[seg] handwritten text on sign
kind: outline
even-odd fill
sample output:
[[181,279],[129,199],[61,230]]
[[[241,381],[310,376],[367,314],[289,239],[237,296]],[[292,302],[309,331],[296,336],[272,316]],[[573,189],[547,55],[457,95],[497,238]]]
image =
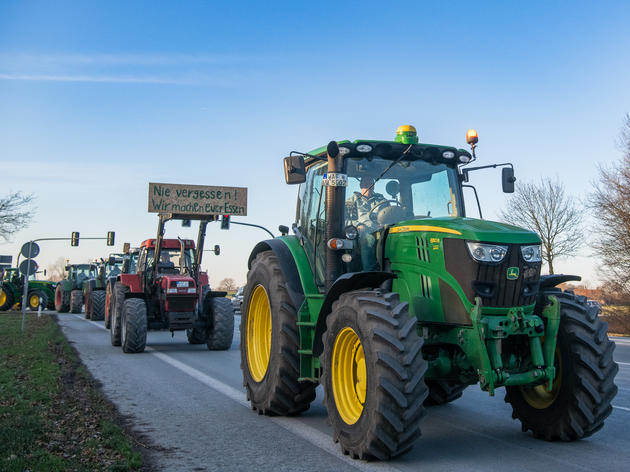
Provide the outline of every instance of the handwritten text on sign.
[[175,184],[155,183],[149,183],[148,212],[165,213],[175,213],[205,215],[214,215],[227,214],[245,216],[247,212],[247,188],[233,187],[223,187]]

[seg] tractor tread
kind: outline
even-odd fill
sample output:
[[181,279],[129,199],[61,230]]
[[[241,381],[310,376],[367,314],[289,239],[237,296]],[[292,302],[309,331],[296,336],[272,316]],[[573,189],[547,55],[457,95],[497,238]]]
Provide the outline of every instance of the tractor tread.
[[[342,294],[333,305],[331,314],[327,318],[327,328],[323,335],[324,352],[322,356],[322,383],[324,387],[324,403],[328,411],[328,419],[334,430],[333,435],[339,441],[342,452],[366,460],[387,460],[407,452],[420,435],[420,423],[424,413],[423,403],[428,393],[423,377],[427,367],[421,352],[423,342],[416,331],[417,321],[410,316],[408,304],[400,302],[398,293],[363,289]],[[357,332],[363,346],[368,366],[368,378],[374,378],[373,389],[368,385],[368,396],[364,410],[355,424],[349,426],[339,415],[332,390],[331,366],[333,347],[337,335],[344,326],[349,326]]]
[[212,313],[212,325],[208,332],[206,343],[209,350],[228,350],[232,343],[234,332],[234,314],[231,301],[224,297],[213,297],[211,301]]
[[121,341],[124,353],[140,353],[144,351],[146,346],[147,330],[147,312],[146,303],[143,299],[137,298],[129,298],[124,301],[123,310],[122,323],[125,323],[125,327]]
[[70,292],[70,312],[74,314],[81,313],[83,302],[83,294],[82,290],[75,289]]
[[[293,416],[307,410],[315,397],[316,383],[299,381],[299,338],[297,324],[297,310],[289,296],[287,286],[277,258],[271,251],[264,251],[256,256],[247,277],[247,283],[241,313],[240,335],[241,341],[241,367],[243,374],[243,382],[253,409],[260,414],[271,416]],[[246,331],[250,292],[259,284],[263,285],[269,295],[273,328],[271,353],[267,373],[261,382],[254,381],[249,372],[246,349],[247,343],[247,335]],[[278,345],[274,345],[274,338]]]
[[570,371],[564,373],[562,380],[571,386],[559,392],[557,402],[544,410],[533,411],[523,399],[519,387],[509,387],[504,400],[511,404],[513,409],[513,418],[520,420],[524,432],[531,430],[534,437],[552,441],[571,441],[587,437],[602,428],[605,420],[612,411],[611,402],[617,392],[617,387],[614,383],[614,378],[618,370],[618,365],[614,362],[612,354],[616,345],[606,336],[606,323],[602,322],[593,311],[588,309],[585,299],[570,292],[560,292],[553,290],[544,293],[557,297],[561,307],[561,320],[559,336],[559,344],[563,339],[567,346],[565,355],[572,361]]

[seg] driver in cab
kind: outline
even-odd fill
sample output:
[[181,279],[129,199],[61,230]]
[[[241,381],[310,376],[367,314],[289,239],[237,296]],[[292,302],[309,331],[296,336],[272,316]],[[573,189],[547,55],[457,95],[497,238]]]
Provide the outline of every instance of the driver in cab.
[[360,192],[356,192],[346,201],[346,205],[348,216],[348,223],[353,225],[359,230],[359,238],[363,270],[378,270],[375,251],[376,240],[372,233],[378,230],[377,215],[379,210],[388,205],[387,200],[382,194],[374,192],[374,185],[375,181],[372,177],[366,176],[361,178],[360,183]]

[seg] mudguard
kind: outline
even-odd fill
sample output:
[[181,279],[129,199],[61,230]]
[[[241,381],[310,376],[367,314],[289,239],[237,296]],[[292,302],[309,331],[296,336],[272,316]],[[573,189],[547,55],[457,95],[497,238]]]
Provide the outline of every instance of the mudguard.
[[121,283],[129,287],[131,293],[142,293],[143,291],[142,284],[140,278],[138,274],[121,274],[120,279]]
[[576,275],[554,274],[549,275],[542,275],[540,278],[540,289],[542,289],[554,287],[562,283],[570,281],[581,281],[581,277]]
[[382,285],[383,283],[395,278],[395,274],[391,272],[372,271],[370,272],[363,272],[347,273],[342,275],[336,280],[327,293],[320,311],[318,317],[314,335],[313,348],[313,356],[321,356],[323,349],[322,336],[326,329],[326,318],[331,313],[333,303],[344,293],[355,290],[365,288],[376,288]]

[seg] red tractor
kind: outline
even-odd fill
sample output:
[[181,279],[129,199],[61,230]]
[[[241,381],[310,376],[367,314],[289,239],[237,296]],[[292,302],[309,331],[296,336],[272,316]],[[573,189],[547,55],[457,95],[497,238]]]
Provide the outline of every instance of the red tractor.
[[[141,244],[135,273],[120,274],[120,280],[114,284],[113,307],[110,326],[112,345],[122,345],[123,352],[130,353],[144,352],[146,344],[147,330],[186,330],[189,343],[194,344],[206,343],[209,350],[228,350],[232,342],[234,326],[234,314],[230,300],[225,298],[226,292],[211,291],[208,282],[208,274],[200,271],[207,223],[214,220],[213,216],[196,217],[187,215],[160,214],[157,238],[146,240]],[[163,239],[165,222],[174,219],[200,219],[197,246],[193,240]]]

